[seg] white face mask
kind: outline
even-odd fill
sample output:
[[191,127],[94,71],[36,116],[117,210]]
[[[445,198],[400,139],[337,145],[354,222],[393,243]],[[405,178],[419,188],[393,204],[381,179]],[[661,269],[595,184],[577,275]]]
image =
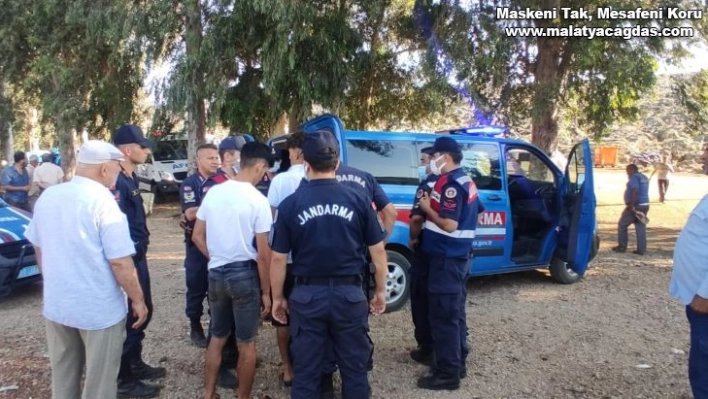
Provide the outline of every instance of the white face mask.
[[432,160],[429,165],[430,169],[433,174],[438,175],[442,174],[442,169],[446,164],[446,162],[444,162],[439,167],[436,163],[442,159],[443,159],[443,154],[436,159]]

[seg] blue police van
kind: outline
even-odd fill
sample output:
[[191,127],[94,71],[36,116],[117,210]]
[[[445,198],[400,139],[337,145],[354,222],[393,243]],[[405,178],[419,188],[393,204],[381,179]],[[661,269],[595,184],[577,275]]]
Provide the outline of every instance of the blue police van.
[[34,283],[41,280],[41,274],[37,265],[33,248],[24,235],[26,229],[30,221],[31,214],[13,207],[0,198],[0,301],[12,291],[22,285]]
[[[486,210],[479,216],[469,273],[470,277],[514,272],[549,267],[551,276],[560,283],[571,284],[580,279],[599,248],[595,210],[596,204],[593,183],[593,158],[588,140],[583,140],[572,149],[565,170],[561,170],[542,150],[527,142],[499,137],[499,129],[492,127],[463,129],[434,133],[370,132],[345,130],[341,121],[335,115],[325,114],[299,126],[304,131],[329,130],[340,142],[341,161],[348,165],[372,173],[399,211],[393,232],[387,244],[389,268],[387,284],[387,311],[394,311],[403,307],[409,296],[409,271],[412,253],[408,246],[410,212],[419,181],[418,168],[421,148],[430,146],[440,134],[451,134],[463,147],[462,168],[475,182]],[[276,154],[280,154],[287,136],[271,139],[270,144]]]

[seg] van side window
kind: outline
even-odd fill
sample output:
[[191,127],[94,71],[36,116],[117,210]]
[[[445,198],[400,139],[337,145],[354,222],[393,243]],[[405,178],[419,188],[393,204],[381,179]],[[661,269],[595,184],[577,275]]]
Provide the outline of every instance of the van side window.
[[473,180],[478,189],[483,190],[502,190],[502,181],[500,163],[500,155],[498,146],[494,144],[484,144],[476,143],[474,144],[462,144],[463,156],[461,167]]
[[533,181],[549,183],[554,183],[556,177],[548,165],[535,154],[527,150],[518,148],[509,148],[506,153],[506,168],[508,176],[521,176]]
[[389,184],[417,186],[419,182],[418,171],[418,153],[415,142],[394,140],[346,140],[346,147],[347,161],[348,165],[365,171],[372,174],[380,184]]

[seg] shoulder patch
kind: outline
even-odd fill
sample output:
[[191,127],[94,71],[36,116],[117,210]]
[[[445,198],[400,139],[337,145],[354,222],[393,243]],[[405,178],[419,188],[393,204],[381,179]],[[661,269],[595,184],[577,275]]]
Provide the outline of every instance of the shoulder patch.
[[188,185],[186,185],[183,187],[183,191],[185,192],[189,192],[192,191],[192,187]]
[[190,191],[191,192],[185,192],[184,194],[184,198],[185,202],[190,202],[194,201],[195,197],[195,193]]
[[444,194],[446,198],[455,198],[457,195],[457,189],[453,187],[450,187],[446,189]]
[[422,189],[418,189],[416,193],[416,198],[421,198],[423,195],[423,191]]

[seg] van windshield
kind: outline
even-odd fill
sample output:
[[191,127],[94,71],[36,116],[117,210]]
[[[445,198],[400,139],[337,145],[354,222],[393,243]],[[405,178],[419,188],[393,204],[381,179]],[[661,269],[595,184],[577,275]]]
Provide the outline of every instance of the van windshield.
[[347,140],[347,165],[363,170],[372,174],[380,184],[411,185],[415,186],[419,185],[418,168],[418,152],[415,142],[400,140]]
[[152,153],[155,161],[168,161],[183,160],[187,159],[187,140],[170,140],[166,141],[158,141]]

